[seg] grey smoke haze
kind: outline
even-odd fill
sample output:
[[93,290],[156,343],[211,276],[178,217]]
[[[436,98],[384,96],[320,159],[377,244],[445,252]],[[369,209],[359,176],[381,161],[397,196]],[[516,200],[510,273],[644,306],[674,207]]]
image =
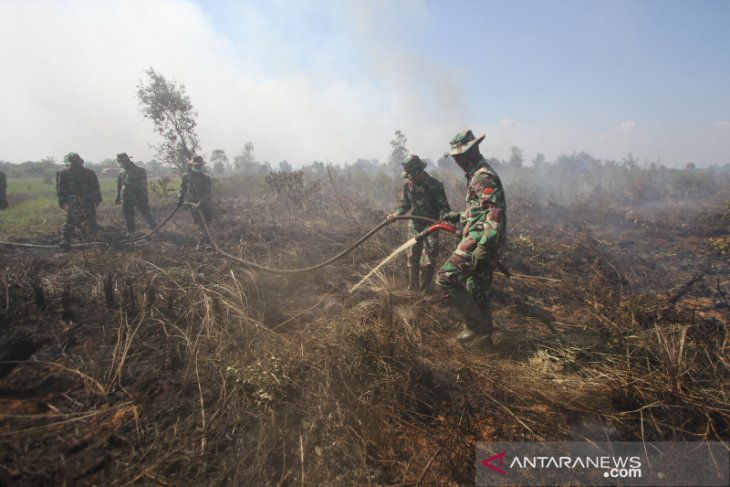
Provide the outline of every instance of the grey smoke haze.
[[[507,159],[511,145],[523,147],[528,162],[539,151],[551,159],[559,154],[585,150],[597,157],[619,159],[628,153],[670,165],[726,163],[730,153],[730,95],[718,101],[719,111],[691,126],[678,123],[684,112],[669,119],[628,109],[582,123],[568,105],[562,113],[539,99],[543,90],[539,81],[494,60],[494,52],[507,50],[536,25],[495,21],[507,7],[499,2],[463,3],[454,7],[418,1],[276,2],[198,2],[182,0],[28,1],[5,0],[0,5],[0,52],[6,72],[0,79],[0,159],[18,162],[77,151],[90,160],[100,160],[123,150],[144,161],[154,156],[149,144],[157,142],[150,123],[142,119],[135,97],[135,87],[149,65],[169,78],[184,84],[199,115],[199,133],[205,154],[222,147],[231,158],[252,140],[259,160],[305,163],[318,160],[337,163],[361,158],[386,160],[394,130],[402,130],[407,136],[409,149],[433,160],[445,151],[453,134],[468,127],[485,134],[484,153]],[[499,46],[484,36],[498,28],[508,32]],[[475,30],[467,45],[460,40],[467,30]],[[458,24],[471,19],[464,13],[474,13],[474,24]],[[586,103],[576,94],[575,107]]]

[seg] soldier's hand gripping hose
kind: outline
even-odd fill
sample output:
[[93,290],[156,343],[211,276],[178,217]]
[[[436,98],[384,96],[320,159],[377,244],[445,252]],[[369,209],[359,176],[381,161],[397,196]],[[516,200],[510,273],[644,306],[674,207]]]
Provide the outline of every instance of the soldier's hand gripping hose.
[[456,211],[452,211],[443,216],[442,220],[451,223],[458,223],[461,219],[461,213]]
[[445,223],[435,223],[420,233],[415,237],[415,242],[420,242],[424,240],[429,235],[437,231],[445,231],[454,234],[456,233],[456,227]]

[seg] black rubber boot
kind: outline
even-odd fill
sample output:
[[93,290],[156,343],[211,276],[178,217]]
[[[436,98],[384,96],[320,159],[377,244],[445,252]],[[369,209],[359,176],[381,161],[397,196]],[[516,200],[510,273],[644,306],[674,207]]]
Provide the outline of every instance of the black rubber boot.
[[433,276],[436,268],[429,267],[425,267],[421,270],[420,279],[420,292],[428,292],[432,289],[433,285]]
[[71,246],[70,237],[69,235],[63,235],[63,240],[59,245],[59,249],[65,251],[66,251],[70,250]]
[[157,224],[153,216],[149,213],[145,216],[146,221],[150,228],[151,229],[152,229],[156,228]]
[[408,267],[409,274],[407,290],[413,292],[417,292],[419,288],[420,267]]
[[450,296],[450,301],[453,306],[461,312],[465,319],[465,327],[456,337],[460,342],[465,343],[483,335],[491,335],[492,329],[492,325],[491,314],[486,316],[482,312],[476,302],[468,292],[462,289],[458,291]]

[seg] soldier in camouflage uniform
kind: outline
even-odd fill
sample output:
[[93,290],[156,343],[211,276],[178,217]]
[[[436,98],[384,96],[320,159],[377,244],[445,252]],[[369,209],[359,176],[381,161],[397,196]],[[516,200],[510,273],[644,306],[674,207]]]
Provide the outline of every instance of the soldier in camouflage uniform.
[[[410,211],[413,216],[422,216],[438,220],[451,211],[445,193],[443,184],[425,171],[426,164],[416,155],[410,155],[402,164],[404,171],[404,179],[400,204],[396,211],[388,216],[389,221],[396,216],[405,214]],[[427,291],[431,288],[439,247],[438,231],[407,250],[407,262],[409,273],[408,291]],[[417,220],[409,220],[409,236],[414,237],[426,229],[430,223]]]
[[467,182],[466,209],[463,213],[453,212],[445,216],[445,220],[454,222],[459,221],[464,225],[460,242],[451,256],[438,272],[436,280],[438,285],[446,294],[451,304],[463,314],[466,320],[465,327],[457,337],[460,342],[468,342],[480,336],[484,345],[491,345],[492,321],[490,294],[494,270],[498,267],[500,251],[506,236],[506,206],[505,193],[500,179],[494,170],[480,154],[478,146],[485,136],[476,138],[470,129],[456,135],[451,141],[451,155],[459,166],[465,171]]
[[117,162],[124,170],[118,175],[117,182],[117,191],[115,204],[122,204],[122,212],[126,221],[127,233],[132,235],[135,231],[135,207],[137,208],[152,230],[157,226],[154,217],[150,214],[147,186],[147,177],[145,169],[133,163],[126,153],[119,153],[117,156]]
[[56,189],[59,207],[66,211],[66,220],[61,232],[63,237],[60,247],[66,250],[70,248],[70,241],[75,229],[79,229],[82,239],[88,241],[94,239],[96,235],[96,208],[102,200],[98,180],[94,171],[83,167],[84,160],[76,153],[72,152],[63,157],[66,168],[57,172],[56,177]]
[[6,193],[7,183],[6,176],[4,172],[0,171],[0,209],[4,209],[8,208],[8,203]]
[[206,246],[210,244],[210,238],[201,219],[201,213],[209,226],[213,218],[212,205],[212,189],[211,178],[204,171],[205,162],[201,156],[194,156],[185,175],[183,176],[181,188],[177,202],[178,207],[182,206],[185,201],[198,204],[198,207],[192,206],[191,209],[193,219],[199,229],[200,237],[198,245]]

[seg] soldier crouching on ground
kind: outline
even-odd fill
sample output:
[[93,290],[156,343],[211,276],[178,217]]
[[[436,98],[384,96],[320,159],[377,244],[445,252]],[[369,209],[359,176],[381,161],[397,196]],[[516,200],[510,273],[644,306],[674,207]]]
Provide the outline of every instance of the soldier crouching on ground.
[[97,226],[96,221],[96,208],[102,200],[98,180],[94,171],[83,167],[84,160],[77,153],[71,152],[64,157],[65,168],[56,173],[56,189],[59,207],[66,211],[66,219],[61,231],[63,239],[59,247],[67,251],[70,247],[70,241],[75,229],[79,229],[82,241],[90,241],[95,239]]
[[200,235],[197,248],[206,247],[210,245],[210,238],[201,217],[202,216],[209,226],[213,218],[212,203],[212,189],[211,178],[204,171],[205,162],[201,156],[194,156],[192,161],[189,165],[188,171],[184,174],[180,191],[177,202],[178,207],[182,206],[186,201],[198,206],[191,206],[191,211],[193,219],[198,227]]
[[437,274],[437,284],[446,294],[451,304],[462,313],[466,321],[464,329],[458,334],[457,339],[465,343],[479,337],[482,345],[492,345],[492,313],[489,293],[491,289],[494,270],[498,268],[500,250],[505,241],[506,233],[506,203],[505,194],[500,178],[479,152],[479,145],[485,136],[476,138],[470,129],[455,136],[451,141],[451,155],[455,161],[465,172],[467,181],[466,210],[461,214],[455,212],[446,216],[444,220],[453,221],[460,219],[464,226],[459,245]]
[[132,162],[127,153],[119,153],[116,160],[123,170],[119,175],[117,179],[117,191],[115,204],[122,204],[122,212],[126,222],[127,235],[132,235],[135,231],[135,206],[152,230],[157,226],[154,218],[150,212],[147,185],[147,177],[146,170]]
[[[405,214],[410,211],[412,215],[426,217],[438,220],[451,211],[446,196],[443,184],[425,171],[426,165],[417,155],[410,155],[402,164],[404,171],[404,177],[400,205],[393,214],[388,215],[388,220],[392,221],[393,217]],[[439,243],[438,232],[434,232],[425,239],[409,248],[407,252],[407,263],[409,275],[408,286],[408,291],[428,291],[431,287],[439,249]],[[409,220],[409,235],[414,238],[428,227],[429,223],[418,220]]]

